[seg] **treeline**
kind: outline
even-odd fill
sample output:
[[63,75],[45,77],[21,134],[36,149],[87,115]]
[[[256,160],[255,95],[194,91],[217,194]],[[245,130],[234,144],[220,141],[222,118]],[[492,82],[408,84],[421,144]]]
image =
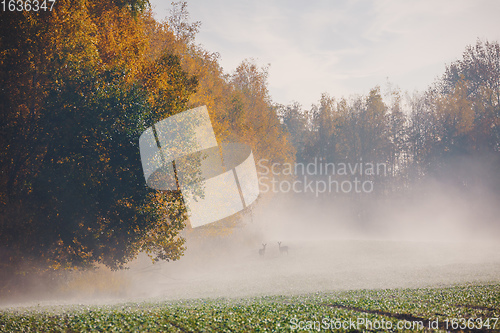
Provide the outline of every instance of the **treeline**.
[[184,252],[184,241],[180,233],[186,226],[186,211],[180,193],[155,191],[146,186],[142,171],[138,143],[139,135],[154,123],[169,116],[196,106],[207,105],[218,139],[245,142],[251,146],[257,159],[263,157],[276,161],[292,161],[294,152],[286,131],[279,123],[267,90],[267,70],[245,60],[233,74],[224,73],[215,54],[205,50],[193,42],[200,23],[190,21],[185,2],[174,3],[170,17],[163,22],[155,21],[146,0],[111,0],[87,1],[57,0],[51,12],[10,12],[2,14],[0,22],[0,196],[0,293],[9,293],[23,285],[24,277],[36,272],[50,274],[66,269],[89,267],[99,263],[115,268],[120,268],[140,252],[148,252],[154,260],[177,260]]
[[411,189],[414,184],[433,178],[465,190],[473,190],[481,187],[500,193],[500,47],[498,42],[478,41],[476,45],[467,47],[462,58],[447,66],[443,75],[424,92],[403,95],[397,88],[383,94],[379,87],[372,89],[367,96],[336,99],[324,93],[318,104],[306,111],[297,103],[286,106],[279,106],[278,111],[281,120],[291,135],[292,141],[297,150],[297,162],[309,163],[318,160],[335,163],[352,163],[363,162],[386,163],[388,175],[381,175],[377,181],[383,185],[377,187],[383,194],[397,193]]
[[[154,123],[171,115],[202,105],[207,105],[217,138],[221,141],[243,142],[251,146],[256,160],[266,159],[268,163],[309,162],[319,158],[329,162],[384,162],[389,172],[381,189],[384,193],[396,193],[427,177],[440,177],[466,189],[481,183],[499,192],[500,106],[500,52],[498,43],[481,42],[467,48],[462,59],[449,65],[441,79],[425,92],[406,98],[398,90],[385,97],[377,87],[366,96],[338,100],[325,94],[317,105],[306,111],[298,104],[283,106],[273,104],[267,89],[267,69],[245,60],[232,74],[224,73],[216,55],[195,43],[200,22],[190,22],[185,2],[174,3],[171,14],[163,23],[155,20],[145,0],[58,0],[50,12],[10,12],[2,14],[0,21],[0,276],[0,295],[26,286],[25,277],[33,273],[55,275],[62,270],[90,267],[100,263],[118,269],[142,252],[148,252],[154,260],[176,260],[182,256],[185,246],[181,231],[190,230],[181,193],[155,191],[146,186],[142,171],[138,143],[139,135]],[[224,222],[229,226],[237,220],[237,216]]]

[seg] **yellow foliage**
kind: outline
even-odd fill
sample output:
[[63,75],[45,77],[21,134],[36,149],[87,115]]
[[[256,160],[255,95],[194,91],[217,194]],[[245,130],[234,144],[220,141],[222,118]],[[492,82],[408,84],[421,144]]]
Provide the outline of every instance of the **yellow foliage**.
[[436,103],[438,117],[440,118],[446,132],[450,137],[454,137],[468,134],[473,129],[474,123],[474,111],[472,102],[467,99],[467,82],[462,80],[457,83],[452,94],[439,98]]

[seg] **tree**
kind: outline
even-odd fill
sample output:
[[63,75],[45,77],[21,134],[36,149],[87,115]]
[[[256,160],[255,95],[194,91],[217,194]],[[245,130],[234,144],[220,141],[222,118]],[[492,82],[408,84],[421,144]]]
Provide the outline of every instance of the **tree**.
[[468,100],[472,105],[474,112],[474,134],[475,149],[491,151],[499,151],[500,147],[500,46],[498,42],[491,42],[478,40],[475,46],[469,45],[464,52],[462,59],[456,61],[447,66],[444,74],[440,80],[436,83],[436,90],[442,94],[449,96],[455,94],[458,86],[462,88],[462,97]]
[[179,1],[177,2],[171,2],[172,8],[170,14],[167,21],[169,26],[177,37],[185,43],[188,43],[194,40],[195,36],[199,31],[201,23],[202,22],[198,21],[191,23],[189,21],[189,13],[187,9],[187,1]]
[[[219,63],[219,54],[208,51],[193,42],[200,22],[189,23],[189,15],[185,1],[172,4],[171,16],[162,23],[152,20],[147,21],[146,26],[149,38],[152,42],[150,57],[156,58],[163,52],[174,55],[179,58],[183,70],[197,79],[196,91],[190,95],[187,106],[191,108],[206,105],[218,143],[227,142],[239,142],[247,144],[251,147],[255,159],[265,158],[277,162],[290,161],[293,157],[293,148],[289,142],[289,138],[279,122],[276,109],[271,100],[267,88],[267,68],[260,68],[251,61],[244,61],[233,74],[225,73]],[[194,229],[187,228],[185,235],[195,241],[213,236],[223,236],[231,233],[233,229],[241,220],[242,214],[237,214],[232,217],[217,223]]]
[[309,138],[310,134],[308,126],[308,120],[307,116],[299,103],[295,103],[286,106],[280,105],[277,106],[277,113],[282,124],[288,133],[291,143],[296,148],[296,160],[301,162],[305,160],[310,153],[307,146],[310,142]]
[[0,279],[14,281],[16,275],[25,272],[28,266],[45,270],[91,266],[96,263],[103,263],[113,268],[120,268],[140,251],[149,252],[155,260],[177,260],[182,253],[184,240],[178,236],[187,216],[179,192],[161,193],[148,188],[145,184],[141,167],[138,143],[139,135],[156,121],[185,110],[190,96],[194,91],[197,81],[185,73],[177,56],[163,52],[152,58],[145,22],[151,19],[148,13],[133,12],[130,6],[119,7],[112,1],[85,3],[62,0],[57,2],[53,12],[41,13],[26,12],[14,13],[1,23],[0,43],[3,51],[0,56],[0,105],[2,117],[0,142],[5,149],[1,151],[0,232],[0,263],[3,271]]
[[241,140],[251,146],[254,150],[256,159],[263,158],[267,158],[273,161],[282,163],[293,160],[293,154],[287,133],[283,130],[271,101],[267,87],[267,68],[258,68],[256,64],[247,60],[241,63],[232,75],[230,83],[232,88],[230,110],[232,114],[229,119],[231,122],[226,124],[232,127],[232,135],[234,140]]
[[405,172],[408,161],[408,146],[407,142],[408,138],[407,124],[406,123],[407,119],[402,110],[402,100],[399,89],[394,91],[390,92],[392,99],[392,103],[390,104],[387,116],[387,126],[389,143],[388,150],[388,158],[387,160],[393,177],[402,176]]

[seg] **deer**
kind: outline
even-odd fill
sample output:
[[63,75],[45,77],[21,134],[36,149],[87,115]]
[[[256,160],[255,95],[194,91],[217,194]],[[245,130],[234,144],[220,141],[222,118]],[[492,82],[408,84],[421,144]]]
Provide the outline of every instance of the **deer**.
[[263,243],[262,246],[264,247],[261,249],[259,249],[259,255],[262,256],[265,254],[266,244]]
[[286,252],[287,256],[288,254],[288,246],[281,246],[281,242],[278,242],[280,254],[282,254]]

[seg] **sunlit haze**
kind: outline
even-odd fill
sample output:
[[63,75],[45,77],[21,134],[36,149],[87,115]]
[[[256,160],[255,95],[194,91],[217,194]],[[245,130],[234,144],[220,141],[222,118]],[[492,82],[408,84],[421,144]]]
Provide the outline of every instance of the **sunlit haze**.
[[[320,331],[319,320],[330,325],[322,331],[486,331],[500,330],[500,0],[346,0],[336,1],[122,0],[7,0],[0,3],[0,277],[0,333],[21,331],[258,332]],[[395,326],[362,326],[369,319]]]

